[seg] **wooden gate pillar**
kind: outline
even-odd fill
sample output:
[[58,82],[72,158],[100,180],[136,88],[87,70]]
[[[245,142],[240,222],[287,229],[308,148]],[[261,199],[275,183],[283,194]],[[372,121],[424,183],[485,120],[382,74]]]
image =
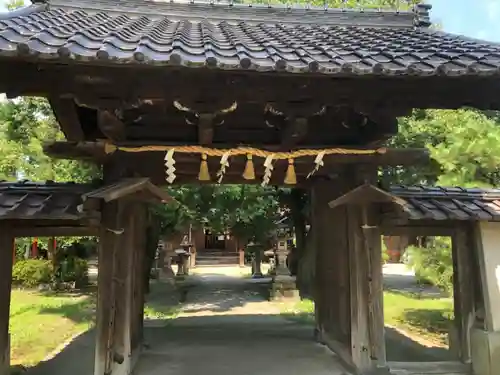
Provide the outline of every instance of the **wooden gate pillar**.
[[142,339],[142,326],[144,299],[143,268],[145,248],[144,207],[139,204],[122,201],[108,203],[103,206],[101,234],[99,248],[99,257],[96,354],[94,375],[129,375],[132,371],[139,352]]
[[[347,365],[362,373],[378,368],[386,368],[386,363],[383,312],[381,237],[377,227],[363,228],[364,223],[361,207],[343,205],[331,209],[328,204],[332,201],[362,184],[363,177],[353,171],[346,171],[334,181],[315,181],[312,190],[312,216],[313,238],[316,256],[314,295],[315,302],[316,330],[320,341],[336,352]],[[373,220],[373,215],[368,211],[368,220]]]
[[475,298],[477,293],[475,289],[479,278],[477,262],[474,252],[473,229],[470,223],[463,223],[455,228],[452,238],[452,243],[454,302],[454,325],[450,340],[450,348],[463,363],[471,364],[471,352],[470,341],[471,327],[474,325],[476,310]]
[[0,375],[10,375],[10,351],[9,328],[10,306],[13,257],[12,253],[14,244],[14,238],[9,230],[4,225],[0,229]]

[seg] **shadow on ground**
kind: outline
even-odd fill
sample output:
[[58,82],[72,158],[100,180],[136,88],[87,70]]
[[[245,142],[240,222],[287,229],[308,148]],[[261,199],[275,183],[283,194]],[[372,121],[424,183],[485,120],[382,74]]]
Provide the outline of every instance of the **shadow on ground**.
[[[402,333],[397,330],[390,327],[385,327],[387,360],[398,362],[434,362],[454,360],[453,356],[448,349],[440,347],[428,347]],[[290,321],[309,326],[312,329],[315,323],[314,315],[309,313],[285,313],[281,315]],[[433,312],[430,310],[416,310],[407,312],[411,315],[415,314],[415,319],[421,319],[419,322],[424,330],[426,325],[426,317],[424,313]],[[438,333],[447,333],[448,326],[443,323],[443,331]],[[435,319],[434,316],[429,319]],[[417,324],[414,320],[413,324]]]
[[404,312],[404,320],[416,328],[421,330],[443,335],[448,335],[449,330],[453,323],[452,317],[445,314],[442,310],[432,309],[413,309]]
[[95,332],[93,328],[92,330],[86,332],[77,337],[57,355],[51,359],[40,363],[33,367],[28,369],[26,373],[28,375],[93,375],[95,339]]
[[[230,311],[238,307],[242,307],[253,302],[263,302],[269,298],[270,278],[254,279],[236,279],[233,277],[216,274],[204,274],[191,277],[184,287],[187,291],[186,304],[183,309],[183,313],[187,314],[194,313],[221,313]],[[210,279],[209,283],[205,282]]]

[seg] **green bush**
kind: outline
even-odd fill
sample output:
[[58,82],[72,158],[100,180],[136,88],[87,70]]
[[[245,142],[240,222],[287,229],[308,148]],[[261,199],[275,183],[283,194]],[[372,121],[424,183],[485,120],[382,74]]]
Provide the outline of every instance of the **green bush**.
[[83,285],[87,283],[88,277],[88,264],[86,260],[76,257],[70,257],[67,259],[62,261],[60,267],[60,281],[67,282],[74,282],[78,285]]
[[435,237],[424,247],[409,246],[407,250],[407,254],[408,264],[413,267],[417,278],[419,282],[432,284],[451,294],[453,290],[453,271],[452,252],[451,239],[447,237]]
[[30,288],[35,287],[41,284],[47,284],[51,282],[53,278],[53,269],[50,261],[38,259],[30,259],[28,260],[22,260],[15,263],[12,276],[13,283],[19,285]]

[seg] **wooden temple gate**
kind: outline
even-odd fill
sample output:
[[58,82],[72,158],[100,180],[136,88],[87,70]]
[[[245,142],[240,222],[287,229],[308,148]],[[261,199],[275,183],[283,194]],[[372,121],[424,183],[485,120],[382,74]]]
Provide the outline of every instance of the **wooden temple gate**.
[[[48,144],[44,152],[56,158],[90,160],[103,166],[105,184],[113,184],[127,177],[147,177],[155,184],[220,181],[230,183],[298,184],[309,189],[312,196],[313,226],[316,255],[316,314],[318,338],[338,353],[351,368],[362,374],[387,369],[384,338],[380,244],[380,204],[388,204],[388,195],[375,194],[375,205],[340,204],[338,199],[358,187],[376,183],[379,165],[405,166],[428,160],[426,151],[387,149],[381,146],[398,131],[398,117],[408,115],[415,108],[457,108],[464,106],[486,109],[500,109],[500,47],[430,29],[429,5],[417,4],[412,11],[327,9],[323,8],[201,3],[177,4],[172,2],[92,0],[73,1],[39,0],[32,5],[0,17],[0,90],[9,96],[28,95],[47,96],[67,141]],[[99,287],[98,335],[95,375],[128,374],[133,366],[132,350],[140,340],[141,305],[129,295],[138,285],[133,267],[135,254],[117,257],[117,247],[144,246],[143,206],[115,201],[102,206]],[[500,331],[493,312],[497,305],[484,303],[489,323],[481,340],[489,345],[486,351],[491,359],[494,352],[493,333]],[[466,336],[464,314],[471,310],[470,300],[459,300],[462,338]],[[493,296],[491,269],[482,280],[483,289]],[[3,314],[0,350],[5,350],[5,308]],[[475,367],[476,375],[493,375],[494,370]],[[457,270],[463,265],[464,254],[457,251]],[[2,244],[10,248],[11,237],[2,237]],[[482,356],[476,363],[490,363]],[[126,228],[122,236],[116,235],[120,228]],[[327,205],[335,200],[333,210]]]
[[[0,287],[0,375],[9,375],[9,310],[14,246],[16,237],[33,236],[99,236],[99,286],[98,299],[96,368],[103,373],[111,373],[111,364],[124,366],[122,373],[129,373],[141,347],[143,311],[147,265],[144,257],[146,253],[146,232],[150,222],[147,214],[145,202],[166,202],[171,199],[164,191],[154,186],[146,178],[129,178],[105,186],[101,184],[21,183],[0,182]],[[113,359],[103,358],[112,353]]]

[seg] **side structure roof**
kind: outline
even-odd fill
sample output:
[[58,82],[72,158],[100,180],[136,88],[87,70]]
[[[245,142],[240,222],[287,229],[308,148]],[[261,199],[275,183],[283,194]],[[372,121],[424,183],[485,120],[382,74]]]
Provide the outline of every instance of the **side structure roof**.
[[182,3],[130,0],[117,2],[109,0],[51,0],[47,3],[37,4],[0,16],[0,58],[35,61],[114,65],[183,66],[193,68],[206,67],[227,70],[273,71],[348,76],[432,76],[436,75],[457,76],[500,75],[500,45],[440,32],[429,28],[429,5],[417,5],[413,12],[347,10],[300,7],[199,3]]

